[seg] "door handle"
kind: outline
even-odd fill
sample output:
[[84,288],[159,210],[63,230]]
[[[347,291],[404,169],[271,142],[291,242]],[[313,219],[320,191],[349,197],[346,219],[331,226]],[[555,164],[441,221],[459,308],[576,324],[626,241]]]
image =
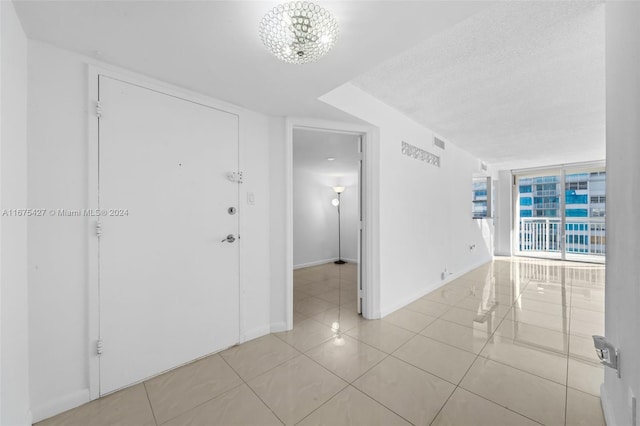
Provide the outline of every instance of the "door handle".
[[233,234],[229,234],[225,239],[221,240],[221,242],[226,242],[233,243],[236,239],[236,238]]

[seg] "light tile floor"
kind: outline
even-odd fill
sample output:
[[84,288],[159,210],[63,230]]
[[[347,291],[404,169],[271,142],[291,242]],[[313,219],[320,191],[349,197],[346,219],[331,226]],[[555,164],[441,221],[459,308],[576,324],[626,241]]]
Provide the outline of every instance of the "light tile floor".
[[[62,425],[294,425],[476,425],[499,426],[526,425],[604,425],[598,392],[604,372],[595,357],[590,335],[603,334],[604,288],[604,266],[534,259],[498,258],[380,320],[366,321],[355,313],[356,287],[356,265],[323,265],[294,271],[294,330],[260,337],[39,423],[43,426]],[[339,321],[342,334],[337,339],[332,324]]]

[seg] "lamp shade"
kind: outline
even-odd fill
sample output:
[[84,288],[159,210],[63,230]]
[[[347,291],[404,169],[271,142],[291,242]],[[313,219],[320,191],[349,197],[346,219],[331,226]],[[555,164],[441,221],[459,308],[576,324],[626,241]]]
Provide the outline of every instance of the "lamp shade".
[[344,192],[345,188],[346,187],[340,186],[336,186],[332,188],[336,193],[340,194],[340,193]]

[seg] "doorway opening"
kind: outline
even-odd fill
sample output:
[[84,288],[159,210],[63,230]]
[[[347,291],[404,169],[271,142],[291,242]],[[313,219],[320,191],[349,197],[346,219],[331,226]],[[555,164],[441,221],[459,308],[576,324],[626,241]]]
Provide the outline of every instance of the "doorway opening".
[[361,319],[364,298],[362,266],[363,262],[363,204],[362,200],[363,148],[364,135],[360,133],[296,127],[292,131],[292,225],[293,327],[305,320],[312,319],[329,326],[338,334],[356,326]]

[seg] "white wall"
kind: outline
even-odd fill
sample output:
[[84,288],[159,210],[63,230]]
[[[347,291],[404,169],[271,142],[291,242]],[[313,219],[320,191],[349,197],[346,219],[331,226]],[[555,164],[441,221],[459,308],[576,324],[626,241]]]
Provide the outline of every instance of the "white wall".
[[291,274],[287,269],[287,242],[285,237],[287,233],[286,181],[286,169],[287,155],[286,148],[285,119],[281,117],[272,117],[269,122],[269,151],[267,157],[270,165],[269,172],[270,207],[269,214],[269,223],[271,239],[270,249],[268,258],[270,263],[271,297],[271,332],[277,332],[287,330],[287,276]]
[[[607,162],[607,214],[606,218],[607,240],[607,259],[605,299],[605,336],[620,349],[621,363],[621,378],[611,369],[605,367],[605,379],[601,394],[607,425],[632,425],[630,401],[630,392],[640,399],[640,227],[637,222],[640,209],[640,170],[637,163],[640,158],[640,39],[640,2],[615,2],[606,3],[606,30],[607,108],[606,112]],[[640,426],[640,413],[638,418],[633,426]]]
[[[479,172],[479,160],[448,142],[445,151],[433,146],[433,132],[419,125],[397,111],[350,84],[346,84],[323,96],[322,100],[379,128],[379,147],[378,164],[369,164],[379,170],[379,238],[380,298],[379,315],[384,316],[443,284],[441,273],[446,269],[454,277],[490,260],[493,252],[493,225],[491,220],[472,220],[471,215],[471,184],[473,175]],[[435,167],[401,154],[401,141],[406,142],[441,156],[442,167]]]
[[[28,317],[27,264],[27,218],[3,215],[0,222],[0,310],[1,314],[0,347],[0,425],[31,425],[31,415],[29,410]],[[0,209],[25,209],[27,205],[27,40],[17,16],[12,2],[4,1],[0,3],[1,35],[0,59],[1,65],[0,100],[1,131],[0,138]]]
[[[345,186],[345,190],[341,195],[341,235],[342,233],[341,243],[342,259],[353,262],[357,262],[357,251],[359,223],[359,216],[358,207],[359,203],[358,192],[358,175],[356,170],[354,173],[349,175],[345,174],[341,180],[341,186]],[[333,214],[337,215],[334,209]]]
[[337,209],[331,204],[331,200],[338,197],[331,187],[340,184],[346,188],[341,197],[341,250],[342,258],[348,261],[357,261],[357,223],[358,219],[357,172],[342,175],[338,183],[335,177],[313,170],[297,167],[294,160],[293,175],[293,260],[294,268],[309,266],[330,262],[338,259],[338,220]]
[[[38,420],[87,401],[89,397],[88,359],[94,354],[89,354],[88,305],[87,226],[83,218],[46,217],[29,220],[29,276],[31,393],[34,418]],[[88,138],[87,119],[88,97],[87,64],[93,60],[37,42],[29,42],[29,105],[28,113],[29,207],[75,209],[88,208]],[[247,340],[269,332],[271,328],[270,198],[269,158],[271,154],[269,117],[232,106],[223,107],[240,115],[240,163],[246,182],[240,186],[241,254],[241,340]],[[247,205],[247,193],[254,193],[255,205]],[[275,299],[284,298],[284,290],[276,289]]]
[[498,172],[498,180],[494,181],[494,194],[495,198],[494,213],[495,237],[495,254],[510,256],[512,253],[512,221],[513,209],[512,205],[513,187],[513,177],[511,171],[507,170],[503,170]]

